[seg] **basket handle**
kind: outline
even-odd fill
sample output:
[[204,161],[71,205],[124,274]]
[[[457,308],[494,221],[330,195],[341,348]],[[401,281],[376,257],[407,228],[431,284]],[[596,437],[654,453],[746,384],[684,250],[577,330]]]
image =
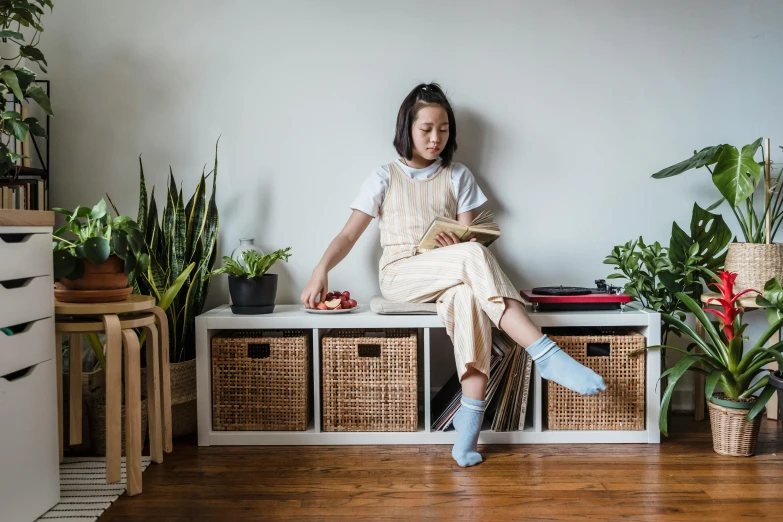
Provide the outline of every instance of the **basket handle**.
[[586,345],[586,352],[588,357],[611,357],[611,350],[610,343],[606,342],[588,342]]
[[261,359],[270,357],[270,343],[248,343],[247,348],[247,358],[254,359]]
[[357,347],[359,357],[381,357],[381,344],[358,344]]

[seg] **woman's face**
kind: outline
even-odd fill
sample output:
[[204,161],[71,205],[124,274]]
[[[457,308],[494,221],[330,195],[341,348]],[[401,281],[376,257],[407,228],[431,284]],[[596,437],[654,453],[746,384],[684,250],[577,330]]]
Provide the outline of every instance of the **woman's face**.
[[439,105],[432,106],[426,106],[420,109],[414,122],[411,131],[414,153],[424,160],[431,162],[437,159],[449,140],[449,125],[448,116],[445,110]]

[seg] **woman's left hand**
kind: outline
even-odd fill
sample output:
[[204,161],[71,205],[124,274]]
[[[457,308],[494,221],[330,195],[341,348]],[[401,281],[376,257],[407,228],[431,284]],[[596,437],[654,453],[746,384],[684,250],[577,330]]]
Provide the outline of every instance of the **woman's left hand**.
[[[443,247],[460,243],[461,242],[458,236],[452,232],[448,233],[441,233],[435,238],[435,242],[438,247]],[[475,242],[477,238],[472,238],[468,241]]]

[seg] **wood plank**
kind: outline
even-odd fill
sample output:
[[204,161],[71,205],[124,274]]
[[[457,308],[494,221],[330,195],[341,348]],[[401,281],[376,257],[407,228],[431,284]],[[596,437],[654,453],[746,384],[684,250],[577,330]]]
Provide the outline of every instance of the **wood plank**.
[[659,445],[479,445],[485,462],[473,468],[459,468],[450,456],[451,446],[312,446],[198,447],[196,437],[176,440],[176,448],[163,465],[151,465],[144,474],[145,493],[131,499],[123,495],[101,518],[101,522],[122,520],[177,521],[213,518],[223,520],[322,519],[343,518],[347,520],[440,518],[447,519],[490,519],[605,520],[614,519],[691,521],[701,517],[717,520],[732,520],[744,516],[776,518],[783,509],[779,493],[783,477],[783,437],[776,423],[763,418],[757,456],[750,458],[731,458],[713,452],[709,422],[695,422],[691,414],[675,412],[671,415],[670,436]]
[[54,211],[17,210],[0,209],[0,226],[30,226],[53,227],[55,223]]
[[141,409],[140,364],[140,348],[138,338],[134,330],[122,330],[125,360],[125,445],[127,492],[130,497],[142,493],[141,444]]
[[69,443],[72,445],[77,445],[82,443],[82,334],[70,334],[69,339],[69,394],[70,424]]

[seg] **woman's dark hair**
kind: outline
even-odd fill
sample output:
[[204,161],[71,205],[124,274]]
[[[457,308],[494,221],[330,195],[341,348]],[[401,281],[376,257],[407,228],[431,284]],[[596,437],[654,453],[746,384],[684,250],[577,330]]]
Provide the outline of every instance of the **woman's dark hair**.
[[419,111],[422,107],[437,105],[442,107],[447,113],[449,124],[449,138],[440,155],[444,167],[450,165],[457,147],[456,138],[456,123],[453,111],[449,102],[441,87],[436,83],[425,84],[423,83],[416,86],[406,97],[402,103],[398,113],[395,136],[393,144],[398,153],[404,158],[408,160],[412,159],[413,149],[411,134],[411,129]]

